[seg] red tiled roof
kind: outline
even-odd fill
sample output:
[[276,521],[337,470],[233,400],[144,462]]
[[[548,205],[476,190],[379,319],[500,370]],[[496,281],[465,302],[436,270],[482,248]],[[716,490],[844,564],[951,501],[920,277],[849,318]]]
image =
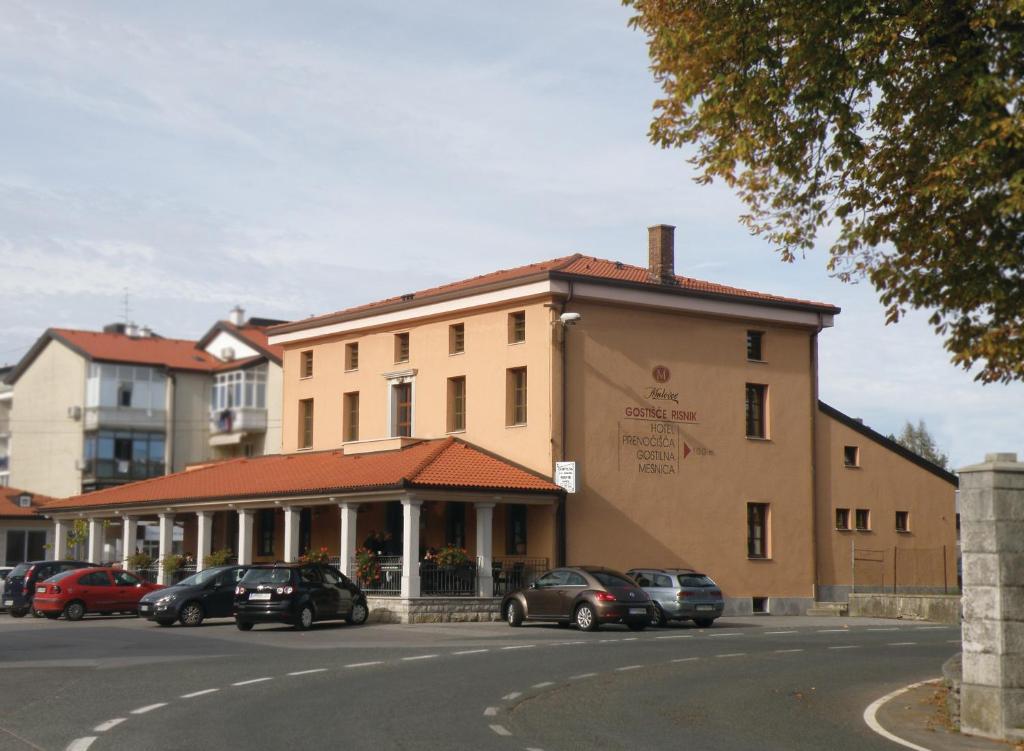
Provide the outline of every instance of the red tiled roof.
[[304,329],[338,319],[345,319],[393,305],[413,304],[434,298],[456,296],[482,288],[551,277],[558,278],[587,279],[631,285],[642,285],[655,290],[727,297],[748,302],[757,302],[815,309],[831,313],[839,312],[838,308],[829,304],[763,293],[677,275],[670,285],[653,279],[646,268],[579,254],[575,254],[546,261],[494,272],[423,290],[272,327],[270,331],[271,335]]
[[452,438],[423,441],[399,450],[350,455],[338,450],[244,458],[202,466],[186,471],[59,500],[47,506],[48,512],[69,509],[183,502],[191,501],[309,495],[392,488],[468,488],[507,492],[559,493],[560,489],[548,480]]
[[280,345],[271,345],[268,340],[267,327],[261,326],[256,326],[248,323],[240,327],[226,321],[225,329],[235,333],[241,338],[249,343],[257,349],[270,352],[280,361],[283,357],[284,348]]
[[31,507],[23,508],[18,505],[17,497],[23,493],[30,492],[12,487],[0,487],[0,518],[33,518],[42,519],[39,508],[53,502],[53,498],[33,493],[28,493],[32,496]]
[[161,366],[176,370],[210,371],[220,363],[214,356],[195,348],[195,341],[155,337],[133,337],[123,334],[51,328],[46,334],[64,342],[94,360]]

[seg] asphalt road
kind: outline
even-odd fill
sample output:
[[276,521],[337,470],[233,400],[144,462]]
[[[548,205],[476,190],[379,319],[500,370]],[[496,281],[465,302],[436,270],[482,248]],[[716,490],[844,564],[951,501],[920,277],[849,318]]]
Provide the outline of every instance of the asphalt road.
[[216,621],[197,629],[164,628],[133,618],[89,618],[77,624],[0,616],[0,749],[243,749],[365,748],[382,749],[634,749],[641,746],[708,749],[862,750],[899,748],[870,731],[860,718],[866,705],[897,687],[938,676],[942,662],[959,649],[959,628],[861,619],[775,617],[722,619],[708,630],[686,625],[635,633],[613,626],[591,634],[544,625],[512,629],[503,624],[452,624],[415,626],[319,624],[307,633],[267,625],[242,634],[228,621]]

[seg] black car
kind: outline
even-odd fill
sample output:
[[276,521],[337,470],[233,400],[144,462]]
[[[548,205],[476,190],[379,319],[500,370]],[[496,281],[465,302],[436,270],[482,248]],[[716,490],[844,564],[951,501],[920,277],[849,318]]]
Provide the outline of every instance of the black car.
[[139,615],[164,626],[170,626],[177,621],[186,626],[198,626],[207,618],[232,617],[235,588],[248,570],[249,566],[220,566],[206,569],[191,576],[176,584],[146,594],[139,600]]
[[251,567],[235,589],[234,611],[237,628],[244,631],[251,630],[256,622],[283,622],[305,631],[317,620],[343,619],[354,625],[360,625],[367,620],[369,612],[365,595],[357,585],[334,567],[322,564],[279,564],[259,565]]
[[60,561],[43,560],[21,563],[12,570],[5,580],[3,605],[7,608],[10,615],[19,618],[32,611],[32,604],[36,590],[36,584],[63,572],[97,565],[89,562],[64,560]]
[[564,627],[574,624],[582,631],[596,630],[602,623],[621,623],[636,631],[643,630],[653,617],[654,607],[648,594],[624,574],[603,567],[582,566],[555,569],[542,575],[526,588],[506,595],[501,604],[501,611],[509,626],[520,627],[525,620],[538,621],[553,621]]

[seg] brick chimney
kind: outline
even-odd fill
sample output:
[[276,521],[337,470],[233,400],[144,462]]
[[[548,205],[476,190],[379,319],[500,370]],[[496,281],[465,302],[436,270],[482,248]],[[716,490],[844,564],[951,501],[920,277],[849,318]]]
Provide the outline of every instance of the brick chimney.
[[674,225],[659,224],[649,227],[649,274],[652,281],[662,284],[675,284],[674,267]]

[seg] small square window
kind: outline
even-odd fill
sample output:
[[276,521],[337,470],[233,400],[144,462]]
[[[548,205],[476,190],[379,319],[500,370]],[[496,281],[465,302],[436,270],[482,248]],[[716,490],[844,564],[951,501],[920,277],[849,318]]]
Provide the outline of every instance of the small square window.
[[847,508],[837,508],[835,511],[835,528],[838,530],[849,530],[850,526],[850,510]]
[[345,371],[351,371],[359,369],[359,346],[358,342],[353,342],[345,344]]
[[844,446],[844,466],[847,467],[854,468],[859,467],[859,446],[849,446]]
[[870,514],[868,509],[856,509],[855,514],[855,526],[858,531],[870,531]]
[[410,358],[410,336],[408,332],[404,332],[395,335],[394,343],[395,355],[395,363],[408,362]]
[[909,511],[895,511],[895,526],[897,532],[909,532]]
[[765,614],[769,612],[768,605],[769,598],[762,596],[752,597],[752,612],[756,614]]
[[508,314],[508,342],[511,344],[524,342],[526,338],[526,315],[525,311],[519,311]]
[[449,325],[449,354],[462,354],[465,350],[465,331],[463,323]]
[[751,330],[747,332],[747,359],[753,361],[763,361],[763,353],[762,349],[764,332]]
[[313,350],[308,350],[301,353],[301,378],[310,378],[313,374]]

